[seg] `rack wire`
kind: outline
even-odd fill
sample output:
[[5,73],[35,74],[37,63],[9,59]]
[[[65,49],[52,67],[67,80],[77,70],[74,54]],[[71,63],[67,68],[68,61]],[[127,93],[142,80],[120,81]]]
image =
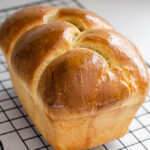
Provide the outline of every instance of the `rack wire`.
[[[53,150],[53,148],[49,145],[38,131],[24,110],[13,88],[10,78],[7,66],[6,61],[1,51],[0,52],[0,142],[0,150],[3,150],[2,144],[3,142],[4,149],[9,150]],[[150,92],[146,100],[141,107],[137,113],[131,125],[130,125],[128,133],[123,137],[119,139],[109,143],[97,147],[90,150],[146,150],[150,150]],[[14,12],[24,7],[31,5],[50,5],[59,7],[64,6],[85,7],[78,2],[80,1],[74,0],[43,0],[37,2],[10,8],[0,10],[0,25],[4,20],[5,18]],[[150,65],[147,64],[149,71],[150,73]]]

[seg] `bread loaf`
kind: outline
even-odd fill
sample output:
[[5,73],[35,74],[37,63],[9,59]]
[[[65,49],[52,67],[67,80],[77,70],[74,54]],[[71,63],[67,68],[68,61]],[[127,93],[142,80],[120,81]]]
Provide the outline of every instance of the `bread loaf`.
[[136,112],[145,99],[148,91],[149,81],[148,70],[142,58],[134,44],[117,32],[114,29],[109,23],[99,16],[87,10],[79,8],[68,8],[66,7],[58,9],[54,7],[46,6],[33,6],[22,9],[6,19],[0,28],[0,45],[7,60],[9,70],[14,88],[22,104],[29,116],[45,139],[57,150],[83,150],[100,145],[121,137],[127,132],[129,125],[134,117]]

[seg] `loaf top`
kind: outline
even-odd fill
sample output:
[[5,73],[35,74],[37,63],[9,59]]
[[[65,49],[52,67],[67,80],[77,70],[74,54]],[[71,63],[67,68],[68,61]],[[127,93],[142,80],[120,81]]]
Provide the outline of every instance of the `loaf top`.
[[9,68],[14,72],[31,97],[36,106],[44,110],[49,117],[53,119],[63,118],[67,119],[75,117],[83,117],[97,114],[98,113],[134,104],[138,104],[144,101],[148,91],[149,81],[148,71],[142,58],[134,44],[117,32],[114,29],[110,24],[101,17],[89,11],[79,8],[69,8],[65,7],[58,9],[54,7],[46,6],[33,6],[22,9],[6,19],[6,21],[0,26],[0,45],[4,53],[8,63]]

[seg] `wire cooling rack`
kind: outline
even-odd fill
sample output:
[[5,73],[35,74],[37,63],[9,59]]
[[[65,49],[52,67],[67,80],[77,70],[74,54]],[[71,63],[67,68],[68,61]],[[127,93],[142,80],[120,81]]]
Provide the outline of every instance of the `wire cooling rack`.
[[[0,146],[0,150],[7,150],[54,150],[45,140],[38,131],[24,110],[13,88],[10,78],[7,66],[6,61],[1,51],[0,52],[0,141],[1,139]],[[92,150],[146,150],[150,150],[150,93],[146,100],[137,113],[131,125],[130,125],[128,133],[124,137],[104,145],[91,149]],[[39,4],[42,5],[51,5],[59,7],[61,6],[65,6],[84,7],[76,0],[42,0],[44,1],[31,3],[29,4],[6,9],[0,10],[0,24],[8,16],[21,8],[31,5]],[[150,65],[147,64],[149,69],[150,73]],[[3,143],[3,148],[1,143],[1,142]]]

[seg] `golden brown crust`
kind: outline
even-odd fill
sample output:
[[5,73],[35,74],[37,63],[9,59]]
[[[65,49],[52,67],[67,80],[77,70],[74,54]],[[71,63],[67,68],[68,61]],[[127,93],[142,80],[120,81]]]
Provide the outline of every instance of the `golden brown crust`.
[[[114,139],[122,136],[127,130],[129,124],[134,117],[137,110],[144,100],[148,91],[149,81],[148,71],[144,62],[136,47],[128,40],[113,29],[111,25],[102,18],[92,12],[77,8],[63,8],[57,9],[53,7],[39,6],[33,6],[24,9],[14,14],[5,21],[0,28],[0,44],[7,59],[8,65],[15,88],[25,108],[39,129],[47,140],[58,150],[81,150],[102,144]],[[116,125],[115,120],[120,123]],[[120,132],[117,132],[119,128]]]
[[24,34],[19,40],[16,44],[12,52],[11,57],[11,63],[12,67],[17,74],[17,75],[21,77],[22,80],[26,82],[29,87],[32,86],[33,79],[40,67],[43,67],[43,64],[47,64],[51,56],[55,57],[56,54],[56,56],[66,52],[66,50],[70,48],[71,43],[74,36],[78,31],[73,25],[67,22],[61,21],[55,21],[54,23],[42,25],[35,28]]
[[[63,112],[66,108],[73,111],[82,110],[86,110],[86,115],[89,110],[95,110],[95,112],[109,105],[115,109],[115,106],[119,106],[124,102],[124,104],[128,104],[131,97],[138,97],[136,102],[143,101],[147,92],[149,80],[147,70],[143,60],[134,45],[124,37],[115,31],[113,29],[106,21],[97,15],[89,11],[78,8],[61,8],[57,10],[56,8],[43,6],[36,6],[32,7],[26,8],[18,12],[6,20],[2,26],[0,32],[4,38],[1,43],[4,53],[7,55],[8,46],[12,44],[12,40],[14,39],[16,43],[11,51],[11,59],[8,58],[8,63],[10,62],[11,66],[14,71],[21,79],[22,83],[35,99],[39,98],[38,103],[42,103],[45,105],[47,112],[57,110],[58,107]],[[94,62],[93,57],[96,56],[101,60],[103,60],[101,65]],[[78,59],[74,59],[74,54],[79,54]],[[79,32],[78,28],[86,30],[83,32]],[[21,37],[16,34],[18,28]],[[48,12],[46,20],[44,23],[44,18]],[[79,70],[74,72],[74,66]],[[17,28],[12,28],[11,24],[16,26]],[[68,62],[71,62],[72,66],[68,66]],[[67,53],[65,52],[72,50],[74,52]],[[84,63],[80,64],[81,58]],[[103,70],[101,75],[98,71]],[[68,68],[65,71],[61,68]],[[116,90],[112,90],[114,85]],[[52,73],[50,68],[54,69]],[[7,43],[9,38],[10,44]],[[27,30],[32,27],[34,29]],[[93,68],[89,65],[93,64]],[[17,42],[17,35],[19,39]],[[91,54],[91,58],[87,60],[90,56]],[[106,64],[108,66],[103,68]],[[40,88],[39,92],[36,90]]]
[[[11,75],[13,84],[16,92],[18,93],[19,98],[22,102],[23,106],[37,128],[47,141],[57,150],[86,150],[89,148],[95,147],[95,146],[103,144],[113,140],[114,139],[121,137],[127,132],[129,124],[130,124],[137,110],[140,106],[141,105],[140,103],[136,105],[135,104],[124,107],[120,107],[117,109],[104,112],[105,111],[103,111],[97,115],[89,116],[90,115],[88,112],[88,116],[83,118],[79,112],[77,115],[78,117],[74,119],[70,118],[68,120],[64,120],[63,118],[65,114],[61,113],[61,120],[57,118],[56,113],[54,114],[54,118],[52,119],[47,115],[45,115],[45,111],[40,109],[42,108],[41,107],[37,107],[33,101],[32,97],[30,95],[22,85],[18,78],[13,72],[14,71],[10,70]],[[66,117],[64,118],[68,118],[68,113]],[[57,112],[59,111],[58,109]]]
[[36,26],[43,24],[44,24],[44,16],[48,13],[55,11],[56,11],[56,8],[52,7],[44,6],[31,6],[33,7],[29,7],[22,9],[23,10],[17,12],[11,16],[7,18],[5,22],[2,25],[0,29],[0,39],[1,47],[5,52],[6,57],[11,53],[11,49],[17,40],[22,34],[26,32],[30,29],[35,27]]
[[83,47],[90,48],[96,51],[106,59],[109,64],[110,68],[113,68],[118,67],[122,70],[123,70],[129,81],[130,80],[131,80],[132,88],[136,89],[136,92],[139,92],[144,95],[146,94],[148,90],[149,78],[146,65],[145,65],[144,61],[138,51],[136,47],[130,41],[120,34],[115,31],[111,30],[97,29],[91,29],[87,31],[86,31],[82,34],[81,35],[78,40],[78,46]]
[[[109,70],[107,62],[99,55],[91,50],[85,49],[79,48],[81,49],[74,49],[62,55],[49,65],[44,72],[39,83],[38,92],[41,96],[45,103],[46,101],[50,107],[55,108],[65,108],[77,112],[81,112],[93,110],[98,110],[103,107],[109,104],[112,105],[121,101],[125,100],[129,95],[129,88],[126,82],[127,82],[123,75],[122,71],[120,69],[116,68]],[[109,90],[114,88],[114,86],[116,90]]]
[[80,30],[84,30],[92,27],[98,27],[102,28],[111,29],[113,30],[113,27],[105,20],[103,18],[92,12],[84,9],[78,8],[72,8],[64,7],[59,9],[57,15],[57,19],[61,19],[71,22],[79,27]]

